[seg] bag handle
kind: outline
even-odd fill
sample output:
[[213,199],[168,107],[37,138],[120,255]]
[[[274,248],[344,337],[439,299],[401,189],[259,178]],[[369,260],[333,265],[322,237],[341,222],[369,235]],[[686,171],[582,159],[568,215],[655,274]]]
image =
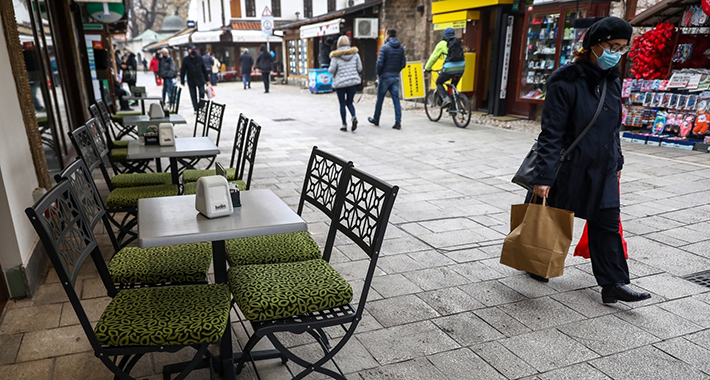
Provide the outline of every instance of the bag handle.
[[[589,123],[582,132],[568,148],[562,151],[560,161],[564,161],[565,156],[566,152],[572,151],[591,128],[597,119],[600,114],[603,107],[607,91],[607,85],[608,81],[604,77],[602,88],[600,100],[595,113],[593,117]],[[558,172],[560,167],[558,165]]]

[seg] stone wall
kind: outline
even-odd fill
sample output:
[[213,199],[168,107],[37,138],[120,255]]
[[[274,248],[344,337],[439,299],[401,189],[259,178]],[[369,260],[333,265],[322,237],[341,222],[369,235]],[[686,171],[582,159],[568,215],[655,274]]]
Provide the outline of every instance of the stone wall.
[[[421,0],[384,0],[383,5],[384,15],[380,29],[384,30],[392,28],[397,29],[397,37],[404,47],[408,61],[423,61],[427,59],[433,48],[432,41],[433,26],[431,23],[431,1]],[[423,12],[417,11],[417,6],[424,6]]]
[[[612,2],[611,9],[611,15],[614,16],[623,18],[625,11],[625,2]],[[638,0],[636,14],[638,14],[644,11],[654,5],[660,2],[662,0]]]

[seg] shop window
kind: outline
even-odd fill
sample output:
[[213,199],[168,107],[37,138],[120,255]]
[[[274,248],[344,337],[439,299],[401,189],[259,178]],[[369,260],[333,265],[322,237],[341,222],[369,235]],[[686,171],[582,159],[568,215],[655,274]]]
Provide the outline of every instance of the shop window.
[[525,53],[524,58],[521,77],[520,98],[527,99],[544,100],[547,88],[547,80],[556,67],[556,50],[558,33],[561,32],[558,27],[560,15],[559,13],[549,13],[545,14],[533,14],[529,15],[526,42],[524,48]]
[[206,17],[206,10],[205,3],[206,2],[202,1],[202,9],[203,19],[203,23],[205,23],[207,22]]
[[334,0],[328,0],[327,7],[327,11],[330,12],[335,11],[336,9],[336,1]]
[[304,16],[305,18],[309,18],[313,17],[313,4],[312,0],[304,0]]
[[308,76],[308,50],[307,45],[308,39],[298,39],[298,65],[299,75],[304,76]]
[[256,17],[256,11],[255,0],[245,0],[246,16],[247,17]]
[[272,0],[271,3],[271,8],[273,16],[274,17],[281,17],[281,1],[279,0]]
[[298,75],[298,51],[297,42],[298,40],[293,39],[288,41],[288,55],[289,65],[288,69],[290,75]]
[[207,0],[208,16],[209,22],[212,22],[211,13],[211,0]]

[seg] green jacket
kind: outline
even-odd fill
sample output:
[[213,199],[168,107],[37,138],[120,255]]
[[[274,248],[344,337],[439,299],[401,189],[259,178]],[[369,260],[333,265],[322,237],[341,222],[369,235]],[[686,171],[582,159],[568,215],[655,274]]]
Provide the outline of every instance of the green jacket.
[[[443,55],[445,59],[448,54],[448,44],[447,40],[441,40],[436,46],[425,66],[425,70],[430,71],[439,58],[439,57]],[[460,62],[445,62],[441,70],[445,72],[449,71],[454,72],[463,72],[465,67],[465,61]]]

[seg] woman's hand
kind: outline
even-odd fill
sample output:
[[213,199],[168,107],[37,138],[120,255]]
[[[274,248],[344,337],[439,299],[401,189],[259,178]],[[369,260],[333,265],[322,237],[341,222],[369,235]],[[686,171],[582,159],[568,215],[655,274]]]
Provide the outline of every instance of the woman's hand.
[[550,190],[550,186],[540,185],[534,185],[533,192],[535,194],[540,197],[544,198],[548,198],[549,192]]
[[620,181],[621,177],[621,171],[617,171],[617,180]]

